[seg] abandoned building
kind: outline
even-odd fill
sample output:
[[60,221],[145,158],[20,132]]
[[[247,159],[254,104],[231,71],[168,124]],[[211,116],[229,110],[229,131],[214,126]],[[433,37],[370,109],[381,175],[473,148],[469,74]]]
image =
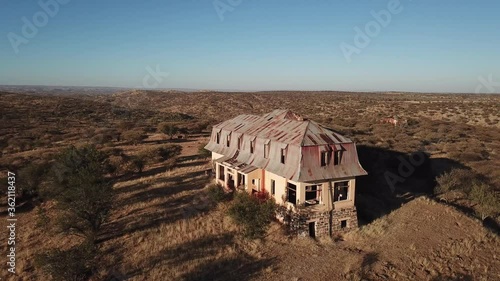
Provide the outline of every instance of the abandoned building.
[[[215,180],[227,189],[240,189],[250,193],[261,192],[268,192],[288,215],[285,222],[301,236],[309,235],[314,237],[325,236],[357,227],[357,214],[354,202],[355,194],[356,177],[368,174],[359,164],[355,142],[313,121],[305,119],[287,110],[276,110],[262,116],[252,115],[241,115],[216,125],[213,128],[210,141],[205,148],[211,151],[215,172]],[[284,221],[285,216],[278,217]]]

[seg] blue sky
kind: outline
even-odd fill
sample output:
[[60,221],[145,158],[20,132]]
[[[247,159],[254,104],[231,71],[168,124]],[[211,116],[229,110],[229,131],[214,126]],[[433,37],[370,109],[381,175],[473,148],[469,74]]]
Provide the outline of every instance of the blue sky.
[[[0,21],[0,84],[15,85],[55,85],[145,87],[205,89],[273,90],[423,91],[428,92],[473,92],[478,86],[480,76],[487,80],[490,75],[495,83],[489,87],[480,87],[483,92],[493,88],[500,93],[500,41],[500,1],[492,0],[477,1],[467,0],[400,0],[397,14],[388,8],[392,0],[355,1],[351,0],[328,1],[264,0],[174,0],[170,1],[90,0],[71,0],[65,4],[58,4],[59,10],[51,16],[44,11],[39,2],[50,3],[58,0],[25,1],[13,0],[1,0]],[[29,37],[23,36],[24,17],[38,30]],[[369,38],[369,44],[355,44],[356,26]],[[383,25],[376,21],[372,13],[383,11],[392,18]],[[356,48],[358,53],[352,53],[349,62],[341,48],[342,44]],[[164,74],[156,81],[149,72],[158,68]],[[218,14],[214,4],[227,11]],[[372,28],[370,36],[366,34],[367,26]],[[43,12],[48,20],[45,25]]]

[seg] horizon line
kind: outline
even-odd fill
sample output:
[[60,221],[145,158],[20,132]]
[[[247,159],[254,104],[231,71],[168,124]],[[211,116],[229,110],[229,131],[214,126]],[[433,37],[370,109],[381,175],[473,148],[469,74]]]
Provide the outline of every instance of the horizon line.
[[500,92],[492,93],[457,92],[420,91],[411,91],[389,90],[341,90],[323,89],[319,90],[287,89],[271,89],[251,90],[229,89],[219,89],[197,88],[174,88],[156,88],[113,86],[91,86],[87,85],[83,86],[67,85],[48,85],[26,84],[21,85],[19,84],[0,84],[0,87],[38,87],[71,88],[96,88],[119,89],[130,90],[155,91],[168,91],[170,90],[188,92],[201,92],[205,91],[220,92],[240,92],[244,93],[247,92],[251,93],[268,92],[285,92],[289,91],[300,92],[332,92],[355,93],[390,93],[413,94],[442,94],[485,95],[495,95],[500,94]]

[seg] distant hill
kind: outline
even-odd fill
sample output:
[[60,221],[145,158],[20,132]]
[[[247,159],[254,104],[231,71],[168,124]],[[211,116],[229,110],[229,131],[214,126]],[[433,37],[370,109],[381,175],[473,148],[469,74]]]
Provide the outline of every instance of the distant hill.
[[[0,91],[25,94],[38,95],[102,95],[126,92],[145,91],[151,91],[160,92],[164,91],[171,92],[169,91],[180,92],[212,92],[213,90],[198,89],[180,88],[169,88],[147,89],[142,89],[122,87],[105,87],[83,86],[54,86],[32,85],[0,85]],[[235,90],[223,90],[225,91],[237,91]],[[223,91],[221,90],[214,90],[216,91]]]

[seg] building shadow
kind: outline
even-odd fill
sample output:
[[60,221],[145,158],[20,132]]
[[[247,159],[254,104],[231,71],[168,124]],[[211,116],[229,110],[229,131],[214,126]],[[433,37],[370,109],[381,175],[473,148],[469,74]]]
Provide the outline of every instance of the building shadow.
[[428,154],[424,152],[416,152],[412,154],[377,147],[361,145],[357,147],[359,160],[361,165],[368,173],[368,175],[357,178],[356,185],[356,203],[360,225],[368,223],[376,219],[389,213],[404,204],[423,194],[432,195],[436,184],[435,178],[445,172],[449,171],[454,168],[467,168],[458,162],[450,159],[442,158],[430,158]]

